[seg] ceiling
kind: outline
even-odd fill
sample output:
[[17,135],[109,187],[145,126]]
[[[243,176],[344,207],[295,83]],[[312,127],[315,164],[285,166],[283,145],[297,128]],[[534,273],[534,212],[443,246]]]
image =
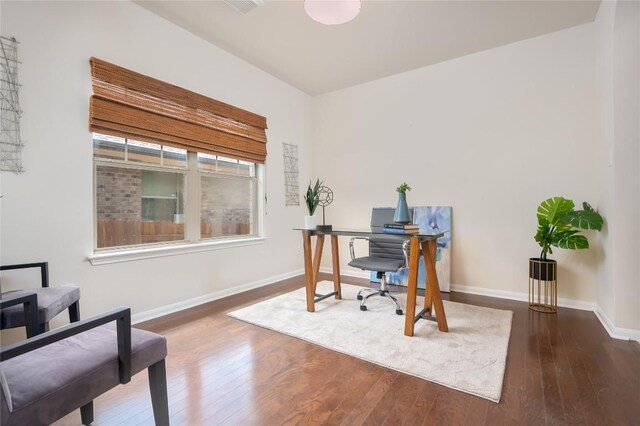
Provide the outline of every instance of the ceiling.
[[359,16],[351,22],[335,26],[326,26],[313,21],[305,14],[302,0],[275,1],[268,0],[261,6],[243,15],[221,1],[185,1],[135,1],[141,6],[311,95],[321,94],[437,63],[484,50],[593,21],[599,6],[600,1],[399,1],[363,1]]

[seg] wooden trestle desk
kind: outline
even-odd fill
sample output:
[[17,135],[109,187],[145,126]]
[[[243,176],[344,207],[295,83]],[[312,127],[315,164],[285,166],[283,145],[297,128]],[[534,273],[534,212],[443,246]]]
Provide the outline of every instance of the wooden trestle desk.
[[[364,231],[334,230],[326,232],[313,230],[296,229],[302,231],[304,254],[304,261],[306,280],[306,294],[307,312],[315,312],[315,303],[332,296],[341,300],[340,266],[339,261],[338,236],[353,236],[368,237],[373,235],[391,238],[410,239],[409,267],[407,298],[404,334],[408,336],[413,336],[415,323],[420,319],[426,319],[436,321],[440,331],[447,332],[448,328],[444,307],[440,293],[440,289],[435,267],[437,240],[444,234],[421,234],[407,235],[387,234],[379,230]],[[324,295],[316,294],[316,289],[325,238],[328,234],[331,238],[334,291]],[[425,259],[427,276],[424,308],[416,315],[416,302],[420,247]],[[316,246],[312,257],[311,236],[316,236]]]

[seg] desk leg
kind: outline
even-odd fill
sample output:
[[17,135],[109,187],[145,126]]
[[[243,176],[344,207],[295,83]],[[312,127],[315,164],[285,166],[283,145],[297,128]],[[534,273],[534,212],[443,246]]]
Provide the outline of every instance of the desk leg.
[[307,312],[315,312],[315,307],[314,280],[311,247],[311,233],[307,231],[302,231],[303,243],[305,275],[306,281],[306,290]]
[[427,302],[435,308],[435,314],[439,330],[443,332],[448,332],[448,326],[444,307],[441,296],[435,265],[437,249],[437,240],[428,240],[426,243],[428,249],[423,251],[427,273],[426,293],[427,293],[429,301],[425,297],[425,308]]
[[332,258],[333,276],[334,286],[334,290],[337,294],[335,295],[335,299],[341,299],[341,290],[340,273],[339,258],[338,239],[338,235],[331,235]]
[[416,306],[417,286],[418,271],[419,267],[420,245],[417,237],[411,237],[410,242],[410,248],[409,271],[408,281],[407,300],[405,312],[405,327],[404,334],[407,336],[414,336],[414,323]]
[[324,235],[316,235],[316,244],[313,263],[313,292],[315,298],[315,294],[318,281],[319,272],[324,244]]
[[[428,309],[428,314],[433,317],[433,292],[431,288],[428,284],[428,275],[425,279],[425,289],[424,308]],[[435,258],[435,254],[431,253],[429,250],[431,249],[429,245],[428,241],[423,241],[421,244],[422,252],[431,254],[431,258]],[[425,266],[428,258],[425,254]]]

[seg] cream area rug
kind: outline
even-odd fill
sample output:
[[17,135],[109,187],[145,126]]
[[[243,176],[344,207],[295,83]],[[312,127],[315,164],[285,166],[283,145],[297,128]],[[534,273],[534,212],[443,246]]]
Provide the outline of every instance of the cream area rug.
[[[367,301],[368,311],[361,311],[356,296],[361,287],[346,284],[342,284],[343,300],[329,298],[317,303],[315,313],[307,313],[304,287],[227,314],[234,318],[298,338],[339,352],[461,391],[499,402],[501,394],[511,327],[512,312],[444,301],[449,330],[448,334],[438,331],[436,322],[421,320],[416,323],[413,337],[404,336],[404,326],[405,316],[396,315],[394,306],[389,299],[374,296]],[[333,283],[323,280],[318,285],[317,293],[324,294],[333,291]],[[399,293],[394,293],[404,310],[406,295]],[[418,309],[423,303],[422,297],[418,297]]]

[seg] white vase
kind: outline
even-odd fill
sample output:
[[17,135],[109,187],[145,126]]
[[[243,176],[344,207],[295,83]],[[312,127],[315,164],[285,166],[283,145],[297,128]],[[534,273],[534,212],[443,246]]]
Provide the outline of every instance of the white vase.
[[316,216],[312,216],[306,215],[305,218],[304,229],[313,230],[315,230],[317,226],[317,218]]

